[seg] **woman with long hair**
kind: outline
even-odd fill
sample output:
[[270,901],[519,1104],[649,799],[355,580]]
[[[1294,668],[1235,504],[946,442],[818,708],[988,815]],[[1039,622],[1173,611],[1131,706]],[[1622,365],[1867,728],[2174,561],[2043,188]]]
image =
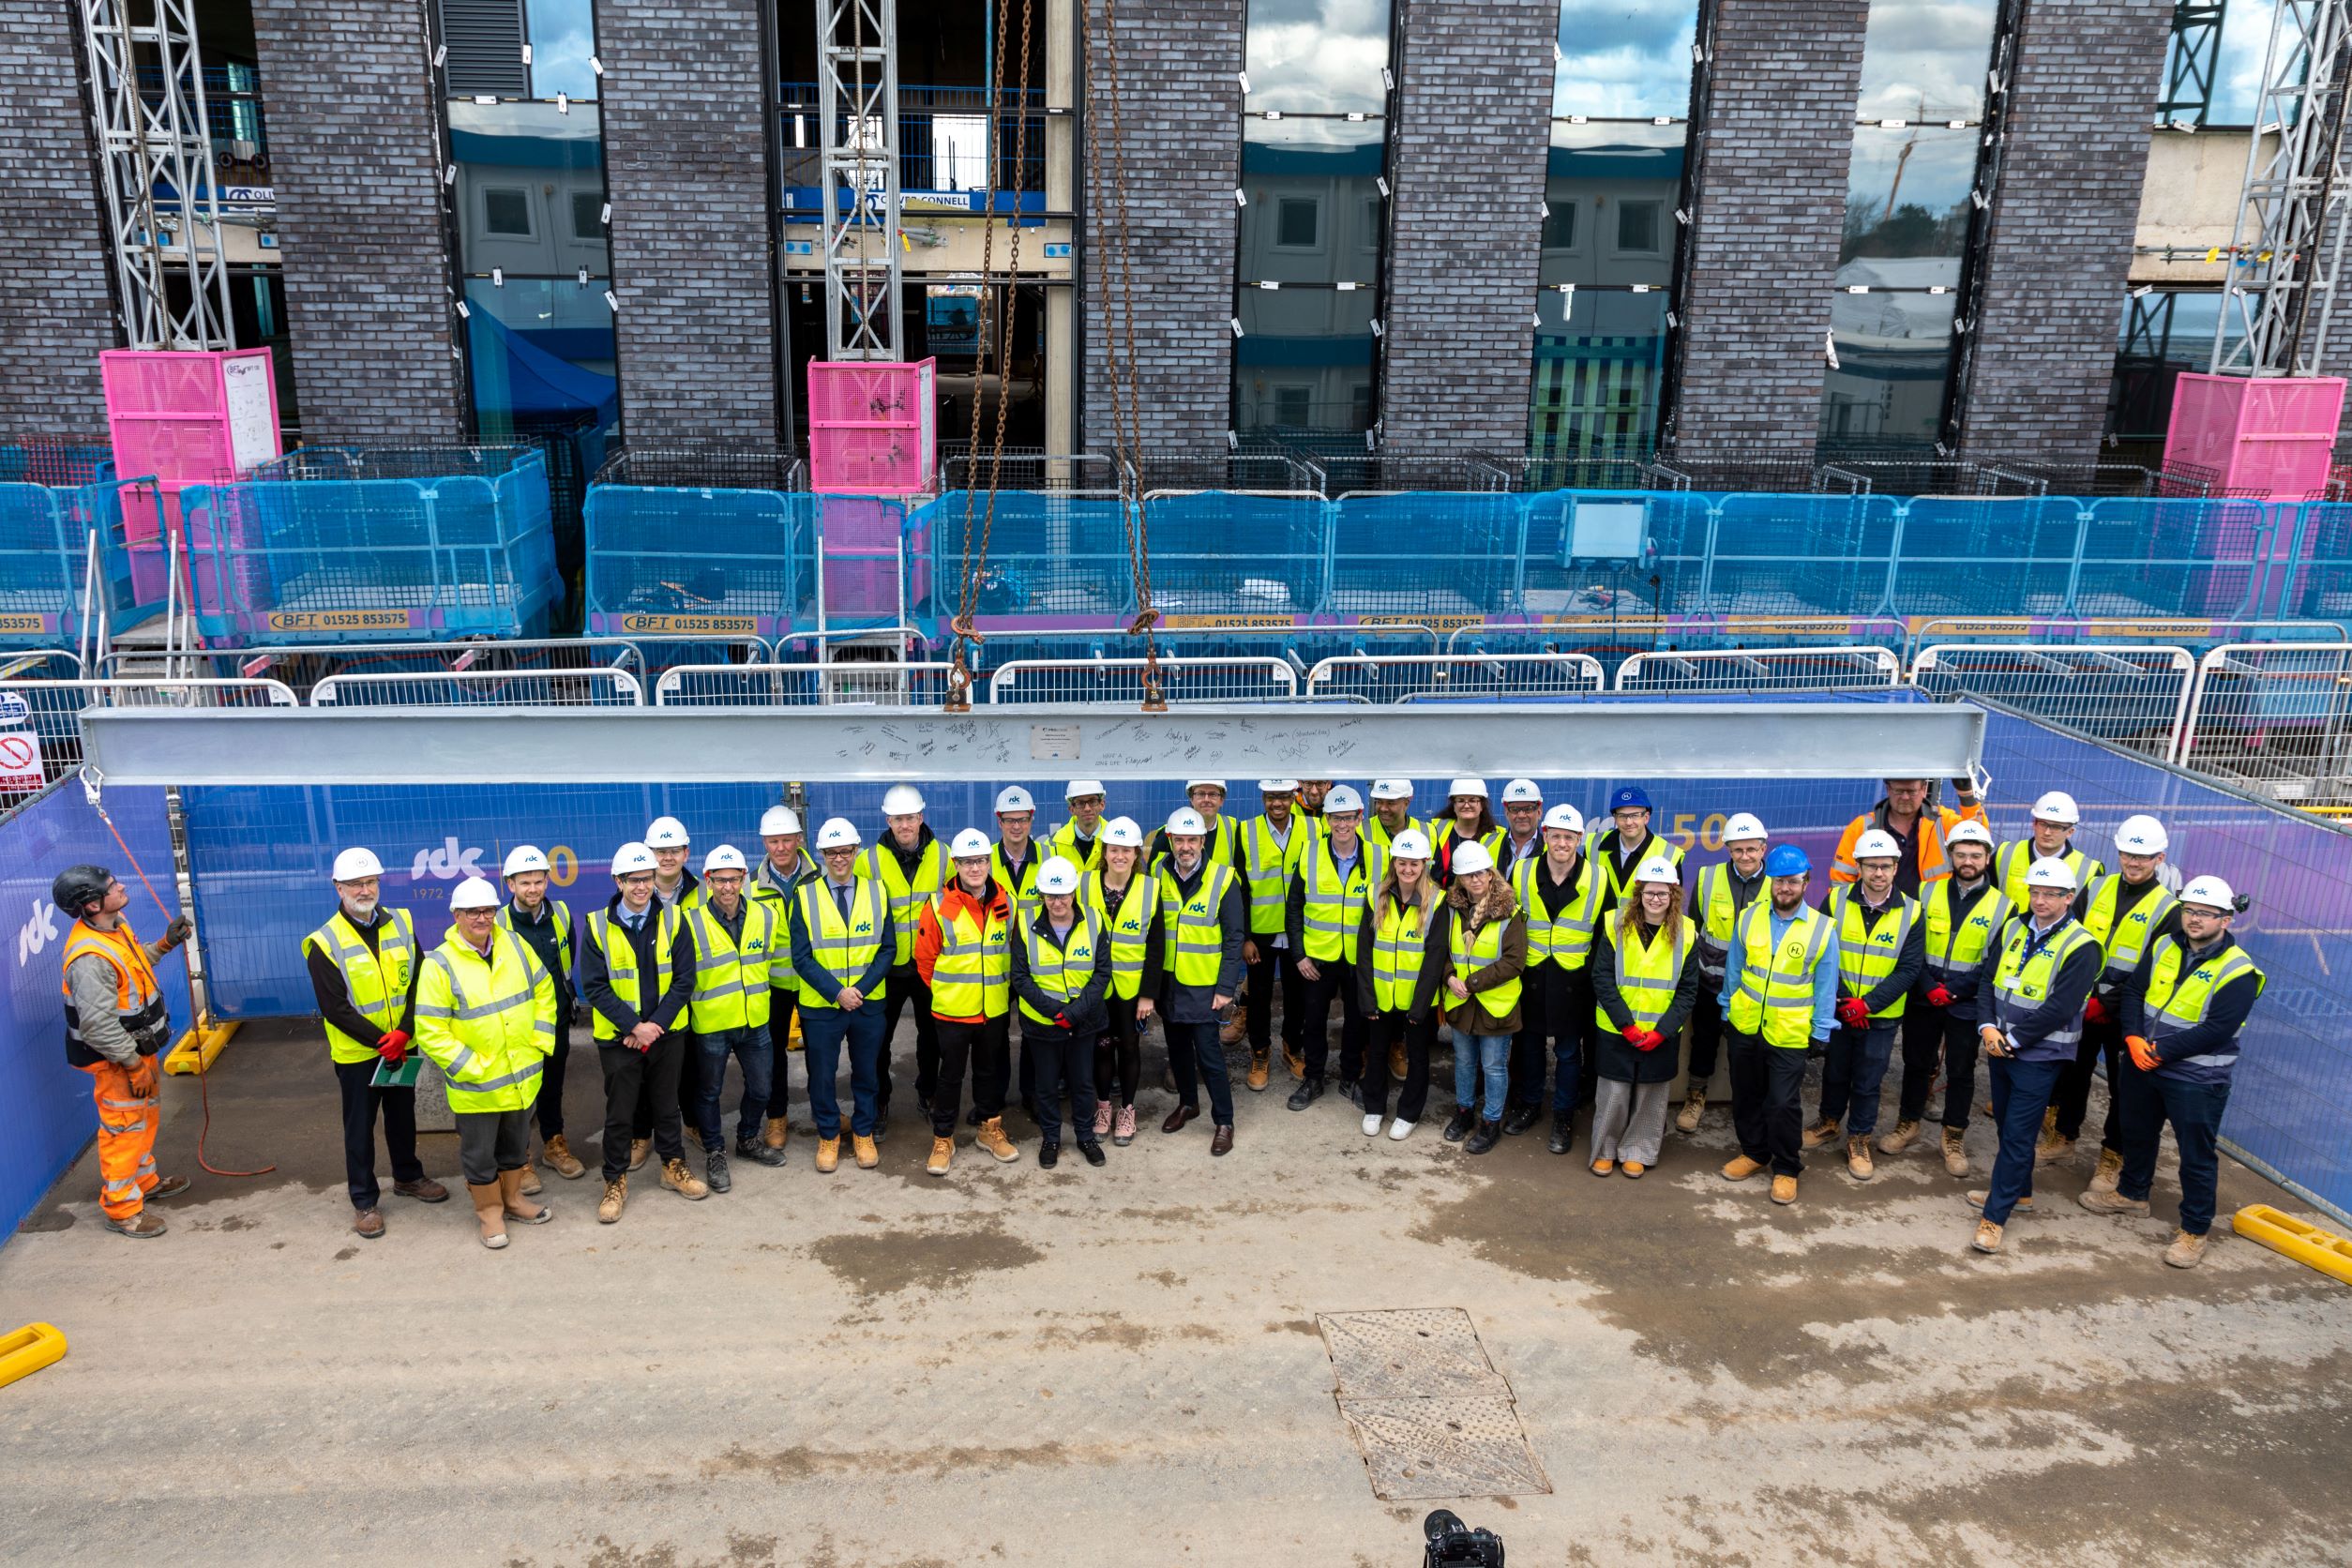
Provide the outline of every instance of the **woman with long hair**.
[[1636,868],[1629,895],[1607,923],[1606,941],[1594,941],[1590,964],[1599,1033],[1596,1094],[1591,1131],[1593,1174],[1640,1177],[1656,1160],[1663,1140],[1668,1089],[1680,1067],[1677,1042],[1696,1001],[1699,974],[1696,928],[1682,914],[1679,867],[1665,856],[1652,856]]
[[1126,1147],[1136,1136],[1135,1100],[1140,1075],[1140,1032],[1154,1009],[1164,960],[1158,879],[1138,873],[1144,840],[1138,823],[1123,815],[1103,825],[1096,866],[1088,873],[1083,899],[1109,938],[1112,968],[1108,1002],[1108,1026],[1096,1042],[1094,1080],[1097,1090],[1093,1137],[1111,1136],[1116,1146]]
[[1483,778],[1458,777],[1450,782],[1446,813],[1431,818],[1427,828],[1439,883],[1450,887],[1455,875],[1454,852],[1460,844],[1476,843],[1486,849],[1490,856],[1500,857],[1507,835],[1492,815],[1488,787]]
[[1387,866],[1361,918],[1355,975],[1360,1009],[1370,1026],[1360,1082],[1364,1136],[1378,1136],[1387,1109],[1393,1051],[1403,1050],[1407,1063],[1389,1137],[1399,1141],[1410,1135],[1425,1110],[1429,1082],[1429,1054],[1435,1032],[1433,1003],[1445,968],[1445,946],[1429,940],[1433,930],[1442,930],[1443,896],[1431,872],[1431,848],[1425,834],[1408,828],[1392,839]]

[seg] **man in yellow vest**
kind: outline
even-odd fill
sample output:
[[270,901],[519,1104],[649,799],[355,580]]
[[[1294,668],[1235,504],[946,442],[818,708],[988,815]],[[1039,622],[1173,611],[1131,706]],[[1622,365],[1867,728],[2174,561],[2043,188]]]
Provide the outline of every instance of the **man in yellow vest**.
[[[653,851],[634,840],[616,849],[610,867],[617,891],[603,909],[590,912],[580,951],[580,991],[589,1007],[606,1093],[599,1221],[617,1223],[626,1203],[627,1173],[642,1165],[650,1151],[661,1156],[660,1185],[696,1201],[708,1196],[707,1184],[686,1167],[678,1092],[680,1058],[691,1040],[680,1022],[689,1004],[694,972],[692,944],[682,910],[661,904],[656,894],[656,863]],[[648,1136],[641,1143],[634,1135],[641,1106],[650,1106]]]
[[355,847],[339,852],[332,867],[338,910],[302,943],[305,960],[340,1093],[347,1189],[354,1210],[353,1231],[364,1239],[379,1239],[384,1232],[375,1165],[375,1126],[380,1117],[398,1195],[427,1202],[445,1201],[448,1189],[426,1175],[416,1152],[415,1116],[415,1064],[407,1061],[415,1030],[415,991],[420,957],[410,915],[381,903],[381,863],[370,850]]
[[1967,1195],[1981,1217],[1971,1245],[1980,1252],[1998,1253],[2013,1212],[2033,1212],[2034,1147],[2059,1075],[2079,1048],[2084,1009],[2103,963],[2098,942],[2068,912],[2080,893],[2072,866],[2063,858],[2048,856],[2034,861],[2027,872],[2027,909],[2022,916],[2011,919],[1978,968],[1977,993],[1983,1003],[1980,1044],[1989,1061],[1993,1113],[2000,1134],[1988,1188]]
[[2205,875],[2181,889],[2178,929],[2156,936],[2116,998],[2119,1024],[2125,1033],[2129,1059],[2114,1090],[2121,1101],[2125,1158],[2116,1192],[2087,1191],[2078,1201],[2096,1214],[2146,1216],[2164,1125],[2172,1125],[2179,1155],[2179,1224],[2163,1259],[2173,1267],[2193,1267],[2202,1260],[2215,1213],[2219,1130],[2239,1053],[2239,1033],[2266,983],[2264,973],[2228,931],[2241,902],[2223,879]]
[[[546,854],[535,845],[520,845],[507,854],[502,871],[510,899],[499,917],[500,926],[523,941],[552,976],[556,987],[557,1034],[554,1051],[548,1057],[534,1111],[549,1166],[566,1180],[583,1176],[586,1167],[570,1152],[565,1133],[562,1102],[575,1001],[576,949],[571,912],[565,903],[547,896],[551,871]],[[542,1188],[529,1161],[525,1163],[522,1191],[535,1196]]]
[[[684,913],[700,896],[699,881],[688,865],[691,840],[681,820],[665,814],[649,823],[642,841],[655,858],[654,906]],[[684,1033],[686,1025],[680,1023],[677,1095],[682,1113],[690,1116],[699,1097],[699,1052]],[[649,1149],[656,1114],[649,1079],[641,1094],[633,1127],[632,1148]]]
[[[1239,871],[1243,862],[1239,822],[1220,815],[1229,792],[1225,780],[1194,779],[1187,782],[1186,794],[1191,807],[1203,822],[1203,859],[1207,864],[1224,866]],[[1172,852],[1167,828],[1155,832],[1144,865],[1154,872]]]
[[1100,837],[1108,794],[1100,779],[1070,780],[1065,790],[1065,804],[1072,816],[1055,827],[1048,838],[1051,852],[1062,855],[1078,867],[1082,875],[1099,865]]
[[695,1121],[706,1159],[705,1182],[714,1194],[731,1191],[721,1101],[730,1054],[738,1065],[742,1083],[734,1145],[737,1156],[770,1167],[783,1164],[782,1151],[769,1149],[756,1138],[771,1097],[774,1055],[769,1030],[771,1008],[768,972],[772,952],[785,941],[776,904],[746,897],[748,867],[739,849],[722,843],[706,853],[701,871],[701,897],[686,913],[695,967],[688,1015],[701,1063]]
[[979,1123],[973,1142],[1003,1164],[1018,1159],[1018,1150],[1003,1130],[1002,1119],[1009,1076],[1009,1034],[1012,961],[1008,950],[1013,919],[1010,901],[992,875],[992,845],[987,834],[973,827],[958,832],[951,848],[956,880],[919,910],[915,947],[916,966],[930,992],[942,1055],[929,1111],[934,1140],[926,1169],[933,1176],[945,1176],[952,1161],[953,1138],[968,1063],[972,1081],[973,1114]]
[[1290,1111],[1305,1111],[1325,1090],[1330,1007],[1335,995],[1341,1003],[1342,1030],[1339,1073],[1347,1098],[1361,1108],[1364,1052],[1368,1041],[1368,1023],[1361,1006],[1357,972],[1363,919],[1385,870],[1386,854],[1362,838],[1363,803],[1354,788],[1340,784],[1327,793],[1322,830],[1304,840],[1302,857],[1290,880],[1286,905],[1286,931],[1296,958],[1303,992],[1298,1031],[1304,1060],[1304,1074],[1287,1102]]
[[1770,1168],[1773,1203],[1793,1204],[1802,1169],[1802,1090],[1811,1046],[1827,1041],[1834,1021],[1838,970],[1834,924],[1803,901],[1812,866],[1800,847],[1784,843],[1770,850],[1762,867],[1770,882],[1769,897],[1752,902],[1740,913],[1729,948],[1725,989],[1726,1055],[1731,1081],[1733,1123],[1741,1153],[1722,1168],[1723,1178],[1737,1184]]
[[1510,881],[1527,928],[1527,962],[1522,973],[1521,1026],[1513,1038],[1503,1133],[1514,1137],[1532,1125],[1543,1103],[1547,1050],[1553,1077],[1549,1153],[1566,1154],[1573,1143],[1573,1119],[1581,1093],[1593,1083],[1587,1060],[1595,1053],[1597,1022],[1589,961],[1601,913],[1602,880],[1591,858],[1583,852],[1584,819],[1576,807],[1563,802],[1549,808],[1542,820],[1543,855],[1516,863]]
[[1727,860],[1702,867],[1691,888],[1687,912],[1696,927],[1700,988],[1691,1016],[1685,1100],[1676,1119],[1677,1129],[1686,1134],[1696,1132],[1703,1117],[1710,1085],[1717,1067],[1729,951],[1738,916],[1765,891],[1768,834],[1757,816],[1740,811],[1726,821],[1720,836]]
[[193,927],[185,915],[175,917],[153,945],[141,943],[121,915],[128,901],[128,890],[103,867],[84,864],[68,867],[53,880],[52,898],[58,912],[73,919],[62,956],[61,973],[68,1063],[91,1076],[96,1107],[103,1224],[110,1230],[139,1240],[160,1235],[168,1229],[161,1216],[146,1212],[144,1202],[188,1190],[187,1177],[158,1177],[152,1153],[159,1122],[159,1068],[154,1058],[170,1039],[170,1019],[153,961],[184,943]]
[[1162,1132],[1174,1135],[1199,1115],[1199,1084],[1206,1078],[1214,1123],[1210,1153],[1221,1157],[1234,1146],[1233,1106],[1222,1047],[1218,1039],[1219,1017],[1232,1004],[1245,972],[1242,950],[1247,925],[1245,888],[1230,864],[1218,865],[1208,858],[1209,827],[1198,810],[1182,807],[1170,816],[1161,835],[1168,853],[1156,867],[1166,960],[1160,1007],[1179,1098],[1177,1107],[1163,1123]]
[[495,1251],[507,1246],[506,1219],[535,1225],[552,1219],[552,1210],[520,1192],[522,1168],[530,1149],[530,1112],[556,1031],[553,978],[522,942],[498,926],[498,896],[488,880],[469,876],[450,893],[452,927],[441,944],[422,957],[417,986],[415,1044],[442,1072],[458,1131],[460,1167],[474,1202],[483,1245]]
[[1241,825],[1243,853],[1240,864],[1248,895],[1248,932],[1243,946],[1247,976],[1245,992],[1227,1028],[1244,1024],[1253,1058],[1244,1081],[1253,1092],[1263,1092],[1269,1079],[1274,1000],[1280,995],[1286,1063],[1294,1079],[1304,1078],[1307,1066],[1299,1048],[1303,990],[1296,967],[1297,950],[1287,931],[1286,910],[1292,877],[1313,833],[1301,822],[1295,811],[1298,781],[1286,778],[1267,778],[1258,781],[1264,811]]
[[748,888],[751,897],[774,905],[778,939],[771,949],[769,967],[770,1006],[769,1032],[772,1046],[773,1066],[769,1101],[761,1125],[761,1146],[781,1153],[788,1142],[789,1061],[800,983],[792,967],[789,941],[781,940],[788,931],[791,902],[800,884],[823,874],[814,856],[806,851],[803,824],[795,808],[780,804],[764,811],[760,826],[764,853]]
[[[926,822],[926,799],[912,785],[900,784],[886,791],[882,804],[884,831],[856,860],[855,875],[883,890],[894,932],[886,991],[875,991],[881,1037],[872,1132],[877,1140],[886,1137],[894,1082],[890,1048],[902,1013],[912,1008],[914,1016],[917,1108],[927,1117],[939,1059],[937,1030],[929,1000],[913,961],[913,933],[917,911],[952,879],[944,848]],[[807,1018],[804,1000],[803,1028],[806,1040]],[[805,1070],[814,1060],[804,1056]]]
[[1541,858],[1545,849],[1540,826],[1545,807],[1540,786],[1531,778],[1516,777],[1506,782],[1500,796],[1505,822],[1502,838],[1495,852],[1497,873],[1514,881],[1519,864]]
[[2084,1037],[2075,1061],[2061,1077],[2054,1099],[2055,1120],[2037,1147],[2037,1161],[2045,1165],[2070,1157],[2086,1118],[2093,1076],[2103,1057],[2108,1092],[2101,1151],[2089,1185],[2093,1191],[2115,1192],[2124,1164],[2118,1093],[2124,1056],[2118,996],[2156,936],[2174,934],[2179,929],[2179,904],[2163,879],[2169,837],[2159,820],[2147,814],[2128,817],[2115,834],[2118,871],[2099,879],[2078,917],[2102,946],[2104,961],[2102,977],[2086,1006]]
[[1105,999],[1110,981],[1110,945],[1098,921],[1078,897],[1081,882],[1076,866],[1057,855],[1046,861],[1037,875],[1038,907],[1016,912],[1010,948],[1012,990],[1021,1011],[1024,1048],[1033,1060],[1041,1134],[1038,1163],[1044,1169],[1057,1167],[1060,1149],[1060,1100],[1066,1083],[1072,1103],[1072,1123],[1078,1149],[1089,1165],[1100,1168],[1107,1160],[1095,1131],[1096,1101],[1093,1072],[1095,1038],[1108,1023]]
[[1682,847],[1666,840],[1651,831],[1652,803],[1646,791],[1637,786],[1622,786],[1611,792],[1608,804],[1612,825],[1587,848],[1606,880],[1604,910],[1613,909],[1624,900],[1636,868],[1652,855],[1662,855],[1680,867],[1685,852]]
[[1927,881],[1921,896],[1924,959],[1920,985],[1908,1003],[1903,1033],[1903,1065],[1897,1125],[1877,1143],[1881,1153],[1901,1153],[1915,1138],[1925,1115],[1927,1098],[1940,1071],[1945,1083],[1941,1118],[1941,1153],[1949,1175],[1964,1179],[1970,1173],[1964,1138],[1975,1092],[1982,1002],[1974,989],[1981,960],[2014,911],[1991,876],[1992,837],[1981,820],[1958,820],[1940,842],[1947,874]]
[[1864,832],[1854,847],[1860,881],[1833,886],[1825,912],[1836,927],[1839,967],[1838,1027],[1831,1035],[1825,1058],[1818,1119],[1802,1139],[1807,1149],[1835,1142],[1843,1131],[1848,1174],[1862,1183],[1875,1176],[1870,1139],[1877,1127],[1882,1086],[1909,993],[1924,965],[1924,941],[1917,901],[1894,890],[1900,850],[1890,835]]
[[1392,849],[1395,836],[1409,830],[1420,831],[1412,814],[1413,786],[1409,778],[1390,777],[1372,780],[1368,793],[1371,813],[1363,830],[1367,840],[1384,850]]
[[[2037,798],[2031,809],[2029,837],[2002,845],[1995,857],[1995,876],[2014,909],[2025,909],[2028,896],[2027,874],[2032,864],[2043,858],[2058,858],[2067,865],[2077,887],[2085,896],[2104,869],[2099,861],[2073,844],[2073,833],[2080,819],[2079,807],[2070,793],[2053,790]],[[2082,910],[2079,897],[2074,912],[2079,919]]]
[[867,1170],[880,1164],[876,1142],[882,1059],[885,1052],[883,1002],[897,947],[890,892],[881,882],[859,874],[860,837],[853,823],[837,816],[822,824],[816,839],[824,875],[801,885],[791,911],[791,942],[794,968],[802,982],[801,1016],[811,1107],[819,1140],[815,1168],[828,1175],[837,1168],[841,1120],[836,1079],[844,1048],[850,1059],[853,1104],[851,1126],[855,1161]]

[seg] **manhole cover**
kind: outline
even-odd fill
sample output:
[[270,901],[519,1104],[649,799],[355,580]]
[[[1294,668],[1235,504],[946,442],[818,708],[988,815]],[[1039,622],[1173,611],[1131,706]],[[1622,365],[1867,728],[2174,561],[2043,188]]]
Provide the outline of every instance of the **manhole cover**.
[[1490,1365],[1468,1315],[1459,1309],[1402,1309],[1321,1315],[1319,1319],[1341,1397],[1430,1396],[1458,1394],[1509,1395],[1508,1384]]
[[1526,1440],[1509,1384],[1489,1362],[1470,1317],[1459,1309],[1400,1309],[1319,1315],[1334,1370],[1338,1409],[1362,1454],[1376,1496],[1392,1500],[1549,1492],[1548,1482]]

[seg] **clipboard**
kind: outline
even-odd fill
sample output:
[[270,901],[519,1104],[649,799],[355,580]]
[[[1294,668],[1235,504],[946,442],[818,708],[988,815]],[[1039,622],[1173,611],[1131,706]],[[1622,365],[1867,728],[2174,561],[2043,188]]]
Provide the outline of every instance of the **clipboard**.
[[424,1060],[421,1052],[412,1049],[398,1067],[379,1058],[377,1066],[369,1081],[370,1088],[415,1088]]

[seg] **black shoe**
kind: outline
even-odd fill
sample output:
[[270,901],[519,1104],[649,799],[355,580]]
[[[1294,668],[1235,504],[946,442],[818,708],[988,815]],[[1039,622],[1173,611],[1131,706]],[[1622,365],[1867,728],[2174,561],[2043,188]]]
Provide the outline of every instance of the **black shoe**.
[[1352,1079],[1346,1082],[1343,1087],[1343,1093],[1348,1100],[1360,1110],[1363,1108],[1363,1091],[1360,1082]]
[[1515,1105],[1508,1108],[1501,1124],[1501,1133],[1506,1136],[1518,1136],[1530,1130],[1539,1120],[1539,1108],[1532,1105]]
[[1038,1164],[1043,1168],[1053,1168],[1058,1165],[1060,1151],[1059,1143],[1049,1141],[1041,1143],[1038,1153]]
[[785,1151],[778,1149],[771,1149],[756,1138],[738,1138],[734,1145],[734,1156],[766,1167],[777,1167],[786,1163]]
[[709,1150],[706,1154],[706,1182],[712,1193],[727,1193],[731,1185],[726,1155],[719,1150]]
[[1078,1148],[1082,1155],[1090,1166],[1100,1168],[1106,1164],[1107,1157],[1098,1140],[1089,1139],[1079,1143]]
[[1467,1108],[1458,1108],[1446,1123],[1443,1132],[1444,1140],[1450,1142],[1461,1142],[1478,1124],[1478,1119],[1474,1111]]
[[1466,1154],[1478,1155],[1488,1152],[1495,1148],[1501,1135],[1501,1123],[1481,1120],[1464,1145]]
[[889,1125],[889,1105],[887,1101],[882,1101],[877,1105],[875,1115],[875,1124],[872,1136],[877,1144],[886,1138]]
[[1287,1104],[1288,1108],[1293,1111],[1302,1111],[1307,1108],[1325,1092],[1325,1081],[1319,1078],[1309,1077],[1301,1080],[1289,1097]]
[[1548,1152],[1554,1154],[1564,1154],[1569,1152],[1573,1139],[1573,1116],[1570,1112],[1555,1111],[1552,1118],[1551,1133],[1547,1144]]

